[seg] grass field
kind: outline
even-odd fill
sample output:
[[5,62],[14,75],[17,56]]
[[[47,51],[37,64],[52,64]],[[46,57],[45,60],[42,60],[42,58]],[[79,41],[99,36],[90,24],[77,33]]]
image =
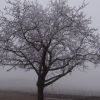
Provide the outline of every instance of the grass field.
[[[6,91],[1,91],[0,94],[0,100],[37,100],[37,97],[34,95],[28,93],[14,92],[10,92],[8,91],[4,92]],[[100,97],[94,97],[82,96],[68,95],[49,95],[45,97],[45,100],[100,100]]]

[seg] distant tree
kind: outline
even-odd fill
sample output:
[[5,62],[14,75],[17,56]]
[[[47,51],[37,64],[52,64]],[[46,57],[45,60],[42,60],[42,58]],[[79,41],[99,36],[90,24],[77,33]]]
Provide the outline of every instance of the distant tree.
[[72,72],[74,69],[79,68],[84,68],[88,67],[87,61],[88,62],[90,62],[94,64],[98,64],[100,60],[99,59],[99,36],[94,28],[91,28],[91,19],[86,17],[82,9],[86,6],[85,5],[84,1],[83,4],[79,7],[70,7],[67,0],[57,0],[51,1],[49,5],[45,8],[37,2],[35,3],[26,1],[22,2],[17,0],[13,2],[10,1],[8,2],[9,6],[5,7],[5,11],[2,12],[0,16],[0,60],[2,65],[6,67],[12,67],[8,69],[10,70],[13,68],[17,67],[29,70],[34,70],[36,73],[38,77],[37,81],[38,95],[38,100],[43,100],[43,91],[45,87],[53,83],[64,76]]

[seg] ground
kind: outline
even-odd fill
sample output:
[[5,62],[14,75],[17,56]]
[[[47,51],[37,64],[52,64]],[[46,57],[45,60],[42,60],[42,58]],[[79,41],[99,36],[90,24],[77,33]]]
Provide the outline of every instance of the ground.
[[[36,95],[31,94],[27,93],[17,92],[13,92],[5,91],[1,91],[0,94],[0,100],[37,100],[37,99]],[[49,96],[45,97],[45,100],[100,100],[100,97],[92,97],[80,96],[66,95],[47,95]]]

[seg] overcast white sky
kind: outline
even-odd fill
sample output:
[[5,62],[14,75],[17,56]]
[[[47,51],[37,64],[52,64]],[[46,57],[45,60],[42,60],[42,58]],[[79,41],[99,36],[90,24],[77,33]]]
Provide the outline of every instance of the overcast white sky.
[[[100,91],[100,68],[94,68],[90,66],[89,69],[84,72],[76,71],[72,73],[72,74],[65,77],[58,81],[57,84],[57,85],[59,87],[55,88],[61,91],[61,85],[64,90],[71,89],[81,89],[95,91]],[[2,87],[9,88],[13,87],[13,89],[16,84],[17,86],[17,87],[21,88],[21,86],[24,87],[29,88],[31,90],[33,83],[34,85],[36,81],[36,77],[35,80],[33,76],[33,71],[29,72],[26,72],[22,70],[13,71],[15,70],[13,70],[9,72],[4,71],[6,70],[1,70],[0,73],[0,88]],[[99,29],[98,32],[100,32],[100,12],[99,14],[100,6],[100,0],[87,0],[85,1],[89,3],[88,5],[84,10],[88,17],[91,16],[93,21],[93,26]],[[72,6],[77,6],[82,3],[83,0],[69,0],[69,4]],[[5,5],[5,1],[4,0],[0,0],[0,8],[1,10],[4,6]],[[44,5],[48,5],[47,4],[49,0],[37,0],[40,2]],[[53,87],[56,85],[52,86],[54,85],[51,86]],[[24,86],[23,84],[24,82]]]

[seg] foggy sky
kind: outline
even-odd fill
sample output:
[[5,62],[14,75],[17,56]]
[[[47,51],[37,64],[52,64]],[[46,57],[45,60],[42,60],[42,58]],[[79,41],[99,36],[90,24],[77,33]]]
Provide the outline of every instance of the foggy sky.
[[[51,90],[56,91],[56,90],[60,92],[70,90],[74,90],[72,89],[79,90],[85,90],[93,92],[94,91],[100,91],[100,67],[98,68],[92,68],[94,67],[90,65],[89,69],[84,72],[78,70],[74,71],[71,75],[66,76],[58,81],[52,85],[51,86]],[[16,90],[25,89],[30,91],[34,91],[32,90],[37,88],[35,88],[36,80],[36,76],[33,71],[27,72],[23,70],[19,69],[10,71],[11,72],[6,72],[6,69],[3,70],[1,67],[0,74],[0,88],[5,89],[3,88],[8,89],[13,89],[11,90],[18,89]],[[91,16],[93,21],[92,23],[92,27],[93,26],[99,29],[98,32],[100,32],[100,16],[99,12],[100,8],[100,0],[86,0],[87,3],[89,3],[87,7],[84,10],[84,11],[87,15],[88,17]],[[72,6],[79,6],[79,4],[81,4],[83,0],[69,0],[69,4]],[[49,0],[38,0],[39,2],[45,6],[46,6]],[[4,8],[5,2],[4,0],[0,0],[0,9]],[[34,87],[33,85],[34,83]],[[15,87],[17,88],[14,88]]]

